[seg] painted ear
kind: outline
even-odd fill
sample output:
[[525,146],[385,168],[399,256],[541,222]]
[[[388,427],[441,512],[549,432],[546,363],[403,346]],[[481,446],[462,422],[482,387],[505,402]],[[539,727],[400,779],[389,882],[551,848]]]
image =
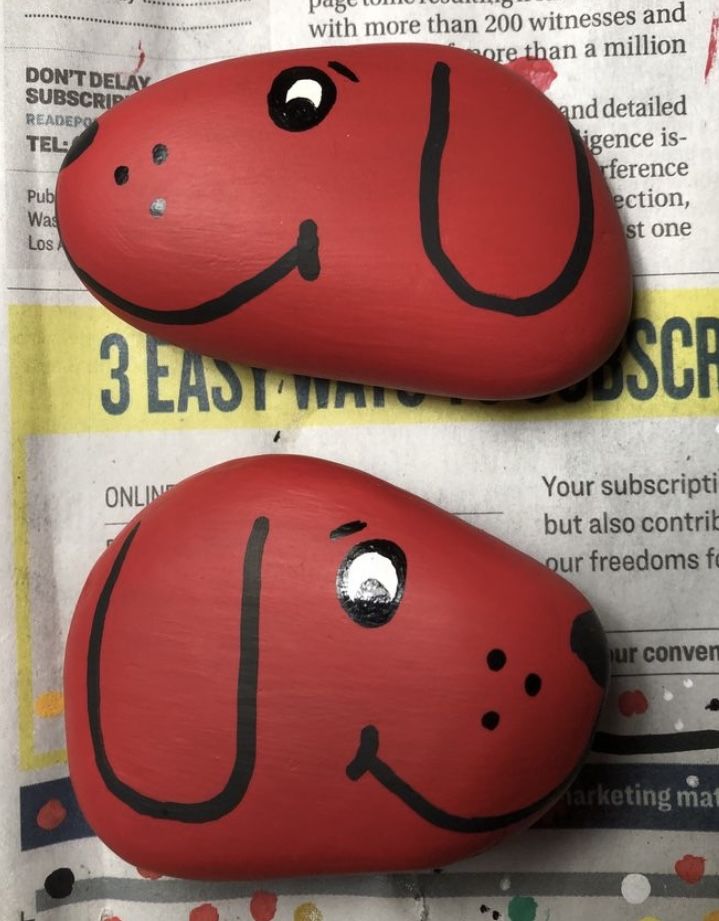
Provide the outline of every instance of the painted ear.
[[[574,290],[582,277],[592,249],[594,230],[594,206],[589,157],[580,138],[554,107],[531,87],[504,85],[515,77],[499,68],[486,70],[486,93],[478,92],[475,68],[470,75],[441,61],[434,66],[431,83],[429,123],[421,162],[420,205],[422,237],[426,254],[446,284],[468,305],[514,316],[533,316],[555,307]],[[502,99],[502,110],[496,107],[496,99]]]
[[592,609],[577,616],[574,620],[572,625],[570,641],[571,650],[585,665],[594,681],[603,689],[607,686],[609,674],[609,653],[605,634],[599,618]]

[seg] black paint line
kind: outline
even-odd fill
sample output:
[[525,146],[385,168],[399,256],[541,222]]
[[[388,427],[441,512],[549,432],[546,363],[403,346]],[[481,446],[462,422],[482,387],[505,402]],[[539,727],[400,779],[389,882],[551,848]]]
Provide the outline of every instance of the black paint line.
[[76,274],[90,290],[122,311],[141,320],[166,325],[194,325],[203,324],[227,316],[254,298],[262,294],[287,276],[296,268],[303,279],[309,281],[315,280],[320,272],[318,249],[317,225],[311,220],[304,220],[299,227],[297,244],[281,256],[273,263],[252,277],[236,285],[220,296],[184,309],[163,310],[142,306],[129,301],[100,283],[76,263],[66,248],[65,253]]
[[367,527],[367,523],[360,520],[355,520],[346,523],[332,530],[329,536],[333,540],[351,535]]
[[700,730],[661,734],[627,735],[598,732],[595,736],[591,749],[598,753],[620,755],[634,755],[675,753],[719,749],[719,730]]
[[449,133],[450,117],[450,68],[445,62],[437,62],[432,75],[429,125],[421,159],[419,194],[420,223],[425,252],[447,285],[464,301],[474,307],[488,309],[518,317],[533,316],[552,308],[569,295],[577,285],[586,267],[592,247],[594,232],[594,206],[589,165],[585,148],[578,134],[568,125],[568,132],[574,150],[578,199],[578,218],[575,242],[564,266],[556,278],[543,289],[530,295],[513,297],[482,291],[472,286],[460,272],[443,249],[441,238],[440,191],[442,158]]
[[350,68],[338,61],[329,61],[328,66],[344,77],[355,83],[359,83],[359,79],[357,76]]
[[[383,898],[395,901],[411,898],[418,885],[427,899],[511,897],[511,893],[530,893],[535,897],[602,897],[617,900],[626,872],[511,872],[512,891],[506,894],[500,886],[507,873],[444,872],[434,873],[303,877],[241,882],[203,882],[174,879],[147,880],[98,877],[77,880],[72,893],[62,904],[81,903],[93,901],[163,903],[200,903],[213,900],[250,899],[258,889],[268,889],[279,896],[292,897],[334,896],[350,898]],[[674,873],[660,874],[647,873],[654,899],[687,899],[687,884]],[[691,888],[691,896],[702,899],[719,899],[719,874],[709,874]],[[36,911],[57,910],[58,902],[49,898],[43,889],[36,892]]]
[[245,550],[239,632],[239,658],[237,692],[236,752],[233,766],[224,788],[211,799],[194,803],[164,802],[142,794],[121,780],[113,770],[106,752],[101,724],[101,688],[100,673],[103,632],[114,590],[127,555],[140,527],[139,522],[126,537],[115,559],[97,602],[90,635],[87,672],[88,714],[95,757],[98,769],[109,791],[137,813],[155,818],[191,823],[201,823],[216,820],[236,808],[246,793],[254,771],[256,747],[257,691],[259,656],[259,624],[262,558],[269,527],[268,518],[259,517],[254,521]]
[[423,819],[435,826],[446,830],[470,834],[492,831],[503,828],[529,818],[559,796],[576,774],[574,770],[569,777],[542,797],[535,801],[511,812],[493,816],[475,816],[467,817],[450,813],[438,807],[412,787],[378,756],[379,733],[375,726],[368,725],[362,729],[357,753],[345,770],[351,781],[358,781],[365,773],[369,773],[383,786]]

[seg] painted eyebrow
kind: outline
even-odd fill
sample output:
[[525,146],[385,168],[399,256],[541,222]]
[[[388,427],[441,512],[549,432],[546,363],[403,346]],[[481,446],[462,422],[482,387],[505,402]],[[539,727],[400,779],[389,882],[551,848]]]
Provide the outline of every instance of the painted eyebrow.
[[328,61],[328,66],[343,76],[355,83],[359,82],[359,79],[356,74],[345,65],[337,61]]
[[367,527],[367,523],[360,520],[354,520],[341,525],[330,532],[329,538],[333,540],[347,536],[362,530]]

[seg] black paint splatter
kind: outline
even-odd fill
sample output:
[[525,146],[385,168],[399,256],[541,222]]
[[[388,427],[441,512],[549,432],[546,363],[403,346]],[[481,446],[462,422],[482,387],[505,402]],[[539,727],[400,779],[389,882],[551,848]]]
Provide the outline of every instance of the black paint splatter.
[[68,867],[63,867],[55,870],[46,877],[44,885],[45,890],[50,897],[56,899],[62,899],[68,897],[72,892],[75,880],[73,872]]
[[281,432],[279,429],[275,434],[273,438],[273,442],[276,443],[280,440]]
[[705,709],[714,712],[719,712],[719,698],[714,698],[706,705]]

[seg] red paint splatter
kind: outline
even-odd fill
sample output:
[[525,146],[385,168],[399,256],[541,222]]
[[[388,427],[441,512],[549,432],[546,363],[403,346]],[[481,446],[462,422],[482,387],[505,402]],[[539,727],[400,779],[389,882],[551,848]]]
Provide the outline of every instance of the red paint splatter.
[[61,801],[57,799],[50,799],[40,809],[37,814],[36,820],[39,827],[48,831],[52,830],[60,826],[64,821],[67,815],[67,812]]
[[678,876],[685,882],[691,885],[696,884],[702,879],[705,869],[705,858],[691,855],[685,855],[675,863],[675,870]]
[[277,896],[271,892],[261,891],[257,891],[252,897],[250,904],[250,911],[254,921],[272,921],[275,917],[277,906]]
[[189,917],[189,921],[219,921],[219,913],[216,907],[209,903],[206,903],[191,910]]
[[539,91],[546,92],[550,88],[557,76],[557,72],[549,60],[530,57],[522,57],[505,64],[508,68],[522,76],[534,85]]
[[704,77],[706,82],[710,74],[716,61],[719,36],[719,15],[715,15],[712,19],[706,64],[705,68]]
[[648,700],[642,691],[637,690],[626,691],[621,694],[618,699],[618,707],[623,716],[629,717],[635,714],[642,714],[646,712],[649,706]]
[[155,871],[144,868],[136,868],[139,875],[143,878],[153,880],[161,878],[162,874]]
[[139,52],[137,64],[131,73],[137,73],[142,67],[146,59],[146,54],[142,46],[141,39],[138,44],[138,52]]

